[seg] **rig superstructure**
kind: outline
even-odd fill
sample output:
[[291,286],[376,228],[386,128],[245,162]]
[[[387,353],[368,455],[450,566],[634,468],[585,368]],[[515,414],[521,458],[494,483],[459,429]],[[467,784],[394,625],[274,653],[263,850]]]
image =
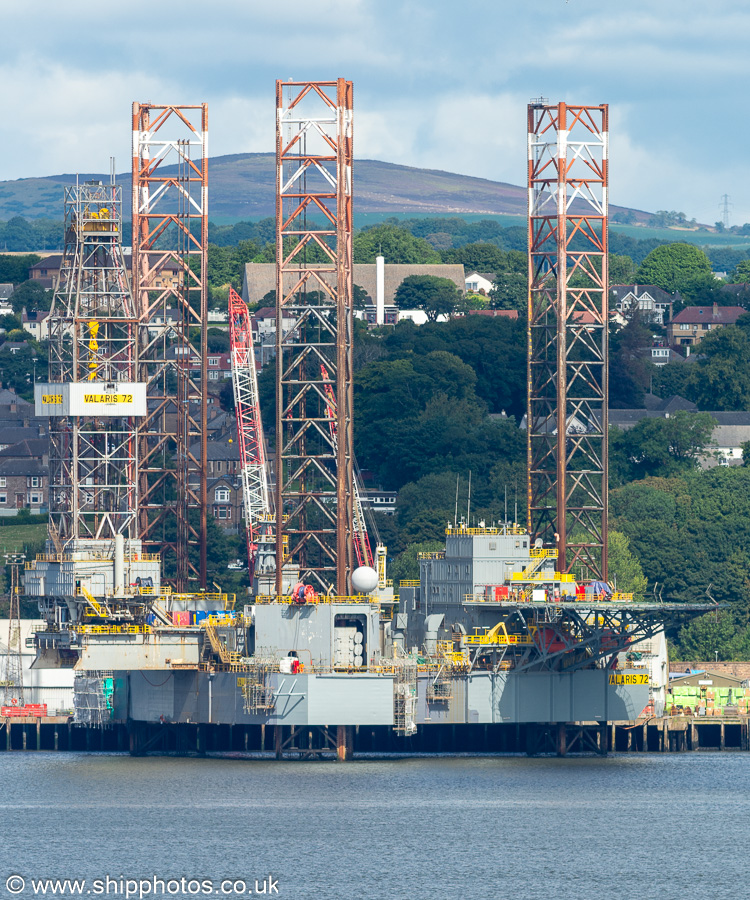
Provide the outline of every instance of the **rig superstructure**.
[[[128,722],[134,753],[150,747],[149,726],[197,727],[202,723],[273,727],[276,754],[302,749],[350,756],[355,727],[383,728],[405,741],[423,727],[494,724],[586,722],[596,731],[610,720],[636,717],[649,702],[650,672],[632,650],[686,608],[640,603],[608,586],[606,574],[606,444],[595,412],[606,409],[606,327],[582,328],[577,312],[607,304],[606,243],[588,257],[560,239],[561,230],[606,233],[606,190],[594,226],[571,217],[593,181],[579,180],[566,201],[566,143],[558,137],[533,151],[530,178],[532,251],[530,323],[529,498],[532,533],[514,523],[448,525],[445,550],[420,559],[420,579],[394,587],[386,578],[384,546],[372,553],[357,493],[352,438],[352,84],[341,78],[330,82],[277,82],[277,380],[275,468],[271,479],[263,438],[249,318],[240,297],[229,294],[232,359],[252,581],[246,600],[205,589],[205,294],[206,188],[204,107],[134,107],[134,292],[130,291],[122,260],[118,187],[80,185],[67,210],[66,264],[53,315],[57,362],[50,385],[37,386],[38,411],[54,417],[58,453],[47,553],[26,567],[25,592],[37,597],[49,625],[35,636],[39,665],[74,666],[79,674],[77,714],[94,723]],[[548,127],[562,129],[564,108],[533,104],[529,114],[531,143]],[[171,117],[187,123],[183,110],[200,112],[186,139],[154,145],[158,131]],[[198,325],[203,357],[201,380],[190,374],[185,351],[192,325]],[[154,321],[169,294],[177,297],[182,316],[176,326]],[[580,291],[562,277],[566,266],[586,272],[594,287]],[[156,279],[169,258],[178,260],[180,276],[171,284]],[[178,155],[177,177],[168,171],[155,181],[160,162],[173,150]],[[568,386],[552,393],[556,360],[564,368]],[[159,215],[159,198],[173,190],[177,209]],[[169,226],[177,229],[177,251],[158,239]],[[162,533],[161,556],[144,554]],[[554,216],[545,212],[548,195],[558,198]],[[161,571],[171,553],[170,585]],[[200,458],[189,450],[194,437],[202,447]],[[589,347],[586,366],[575,355]],[[606,188],[606,165],[596,176]],[[189,155],[199,145],[199,163]]]

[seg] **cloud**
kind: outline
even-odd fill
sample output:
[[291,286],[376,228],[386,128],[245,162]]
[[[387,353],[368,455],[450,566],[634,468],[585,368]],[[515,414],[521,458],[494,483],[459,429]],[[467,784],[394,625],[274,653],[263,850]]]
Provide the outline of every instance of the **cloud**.
[[750,194],[742,171],[750,130],[744,111],[744,83],[749,72],[750,11],[731,0],[659,0],[629,0],[628,5],[598,0],[538,0],[525,4],[462,0],[289,0],[282,5],[241,0],[212,0],[208,14],[203,0],[113,0],[92,16],[88,0],[69,0],[64,4],[10,4],[3,10],[4,44],[0,108],[6,127],[0,179],[107,168],[108,156],[116,155],[120,171],[130,156],[130,111],[132,100],[209,103],[211,154],[273,150],[274,79],[351,77],[355,83],[355,147],[358,155],[520,183],[525,179],[525,105],[532,95],[585,103],[611,103],[612,202],[648,208],[675,208],[709,223],[717,219],[720,194],[732,194],[735,221],[750,220]]

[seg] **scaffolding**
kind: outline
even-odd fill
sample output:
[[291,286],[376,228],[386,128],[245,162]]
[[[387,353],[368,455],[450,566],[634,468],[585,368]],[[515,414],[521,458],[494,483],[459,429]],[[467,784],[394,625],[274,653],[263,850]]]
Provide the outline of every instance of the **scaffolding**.
[[[207,104],[174,106],[134,103],[133,110],[133,274],[134,294],[142,334],[141,377],[148,385],[148,414],[140,423],[140,535],[147,548],[174,562],[174,568],[166,568],[165,579],[181,592],[191,583],[205,589],[207,516],[206,474],[207,432],[207,204]],[[197,334],[197,347],[191,346],[191,333]]]
[[139,404],[137,320],[122,248],[122,194],[113,177],[107,185],[95,180],[64,187],[65,242],[58,285],[54,294],[50,316],[49,385],[36,385],[37,414],[50,414],[50,535],[57,545],[79,540],[110,539],[119,534],[128,539],[136,536],[138,500],[138,467],[135,413],[145,412],[145,401]]
[[527,440],[528,462],[528,520],[532,537],[559,551],[560,572],[575,571],[581,578],[607,578],[608,286],[608,106],[551,105],[541,98],[528,106],[529,301],[528,396]]
[[109,723],[112,719],[114,688],[112,671],[89,671],[84,673],[76,673],[74,680],[74,720],[76,724],[94,727],[101,727]]
[[416,734],[417,728],[416,722],[417,702],[417,683],[418,667],[415,660],[407,659],[398,661],[394,667],[393,688],[393,702],[394,730],[398,735],[406,737]]
[[438,703],[447,702],[452,699],[452,693],[453,677],[452,667],[447,663],[441,663],[434,677],[430,676],[427,686],[426,697],[428,703]]
[[[277,384],[276,438],[276,557],[281,560],[285,537],[291,559],[299,566],[301,581],[309,580],[324,592],[348,593],[353,561],[352,342],[352,83],[342,79],[329,82],[277,82],[277,225],[276,350]],[[332,388],[336,399],[336,440],[328,426],[326,388]],[[277,594],[282,592],[282,568],[276,566]],[[321,365],[330,373],[328,380],[321,379]]]
[[249,663],[246,674],[238,682],[243,691],[244,705],[245,712],[252,714],[262,713],[267,714],[271,713],[275,707],[276,698],[270,677],[271,673],[278,671],[278,662],[276,658],[255,654]]

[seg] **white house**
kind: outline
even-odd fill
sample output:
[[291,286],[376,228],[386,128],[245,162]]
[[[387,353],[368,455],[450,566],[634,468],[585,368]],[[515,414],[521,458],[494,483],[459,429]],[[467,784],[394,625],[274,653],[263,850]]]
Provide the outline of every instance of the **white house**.
[[465,288],[467,293],[480,293],[488,296],[494,285],[494,277],[490,274],[482,274],[474,272],[465,278]]
[[645,321],[662,326],[669,317],[671,304],[679,298],[669,294],[655,285],[633,285],[611,285],[610,290],[615,299],[615,305],[618,312],[626,316],[632,310],[636,307]]

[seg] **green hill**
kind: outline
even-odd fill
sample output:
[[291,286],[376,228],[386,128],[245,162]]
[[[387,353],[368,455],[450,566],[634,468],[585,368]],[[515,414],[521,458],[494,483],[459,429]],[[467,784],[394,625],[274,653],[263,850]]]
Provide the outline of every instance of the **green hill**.
[[[527,193],[524,187],[441,171],[416,168],[371,160],[356,160],[354,170],[355,211],[358,215],[377,214],[405,214],[416,216],[428,214],[494,216],[499,215],[526,216]],[[209,161],[210,218],[216,222],[275,215],[275,157],[269,153],[223,155]],[[0,182],[0,221],[14,217],[62,219],[62,185],[75,182],[75,175],[58,175]],[[129,196],[131,173],[123,173],[117,177],[125,196]],[[80,173],[80,180],[96,178],[108,181],[108,175]],[[635,212],[638,220],[646,219],[648,214]],[[622,207],[610,207],[613,214]]]

